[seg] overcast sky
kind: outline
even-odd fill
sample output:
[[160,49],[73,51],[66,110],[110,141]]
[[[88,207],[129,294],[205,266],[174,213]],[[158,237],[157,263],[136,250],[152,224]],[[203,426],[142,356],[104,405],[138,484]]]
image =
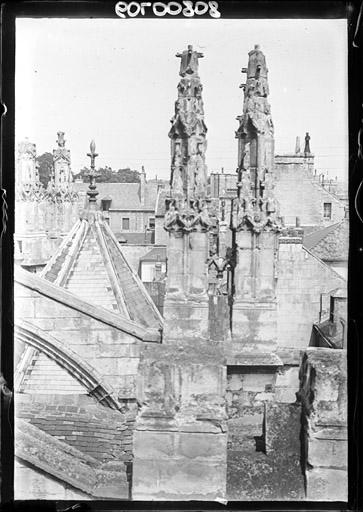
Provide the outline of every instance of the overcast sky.
[[99,166],[108,165],[115,169],[129,167],[139,170],[144,164],[148,178],[158,177],[169,178],[170,146],[168,133],[176,99],[180,59],[174,55],[191,44],[205,55],[200,61],[200,76],[204,87],[203,95],[208,136],[207,163],[210,173],[224,167],[226,172],[236,170],[237,144],[234,133],[238,126],[236,116],[242,113],[243,93],[239,86],[245,79],[240,68],[247,66],[249,52],[257,42],[265,55],[269,71],[270,101],[275,130],[275,148],[277,154],[294,151],[296,135],[300,135],[302,143],[306,130],[311,134],[311,150],[316,156],[316,166],[319,172],[328,171],[330,177],[347,177],[348,132],[347,111],[347,65],[346,20],[258,20],[188,19],[16,19],[16,142],[26,137],[36,144],[38,155],[56,148],[56,131],[63,130],[71,153],[73,173],[89,163],[87,156],[90,140],[95,139]]

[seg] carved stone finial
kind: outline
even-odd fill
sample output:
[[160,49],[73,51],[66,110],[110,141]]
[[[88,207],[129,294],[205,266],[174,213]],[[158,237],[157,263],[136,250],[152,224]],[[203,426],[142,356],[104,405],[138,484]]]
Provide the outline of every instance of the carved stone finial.
[[87,156],[89,156],[91,160],[91,170],[94,170],[95,168],[95,159],[98,155],[95,151],[96,147],[95,142],[93,139],[90,144],[90,153],[87,153]]
[[57,141],[56,141],[59,148],[63,148],[65,145],[64,132],[60,131],[58,131],[57,134]]
[[89,189],[87,192],[87,194],[89,198],[89,203],[94,205],[96,202],[96,198],[99,193],[97,190],[96,183],[95,160],[95,158],[99,155],[95,152],[96,148],[95,142],[93,139],[90,144],[90,153],[87,153],[87,156],[89,156],[91,160],[91,166],[90,164],[91,169],[89,174],[90,182]]

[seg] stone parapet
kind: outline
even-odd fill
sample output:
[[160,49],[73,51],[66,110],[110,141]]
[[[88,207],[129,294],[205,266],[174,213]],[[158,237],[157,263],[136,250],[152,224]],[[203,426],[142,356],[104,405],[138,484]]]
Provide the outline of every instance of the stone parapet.
[[339,349],[317,348],[313,347],[306,350],[303,356],[300,372],[300,389],[299,394],[302,405],[302,460],[306,484],[306,495],[308,500],[347,501],[347,394],[346,351]]
[[202,343],[184,342],[177,345],[144,346],[140,367],[138,393],[139,412],[134,433],[133,500],[225,500],[227,439],[226,428],[226,414],[224,397],[226,388],[226,370],[221,343]]

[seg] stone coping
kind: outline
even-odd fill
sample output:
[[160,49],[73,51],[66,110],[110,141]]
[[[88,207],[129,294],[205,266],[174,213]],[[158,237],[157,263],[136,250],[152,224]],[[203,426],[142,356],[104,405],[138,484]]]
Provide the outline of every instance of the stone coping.
[[46,280],[15,266],[14,271],[14,281],[53,300],[101,322],[109,326],[113,327],[133,336],[143,341],[161,343],[161,331],[156,329],[146,328],[124,317],[115,314],[103,308],[98,307],[88,303],[62,288],[53,284]]

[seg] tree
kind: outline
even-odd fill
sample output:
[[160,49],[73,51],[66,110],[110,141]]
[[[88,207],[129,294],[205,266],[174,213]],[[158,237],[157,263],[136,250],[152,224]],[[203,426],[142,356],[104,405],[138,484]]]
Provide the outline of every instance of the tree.
[[40,155],[37,159],[39,166],[39,178],[44,187],[47,187],[49,181],[51,176],[51,174],[53,167],[53,157],[51,153],[47,152],[43,153],[45,154]]
[[[140,182],[140,175],[138,171],[128,168],[120,169],[114,172],[110,167],[106,166],[105,168],[99,168],[97,171],[97,182],[102,183],[119,183],[126,182],[131,183]],[[87,167],[84,167],[79,173],[74,176],[76,180],[77,179],[81,178],[84,183],[90,181],[88,175],[90,171]]]

